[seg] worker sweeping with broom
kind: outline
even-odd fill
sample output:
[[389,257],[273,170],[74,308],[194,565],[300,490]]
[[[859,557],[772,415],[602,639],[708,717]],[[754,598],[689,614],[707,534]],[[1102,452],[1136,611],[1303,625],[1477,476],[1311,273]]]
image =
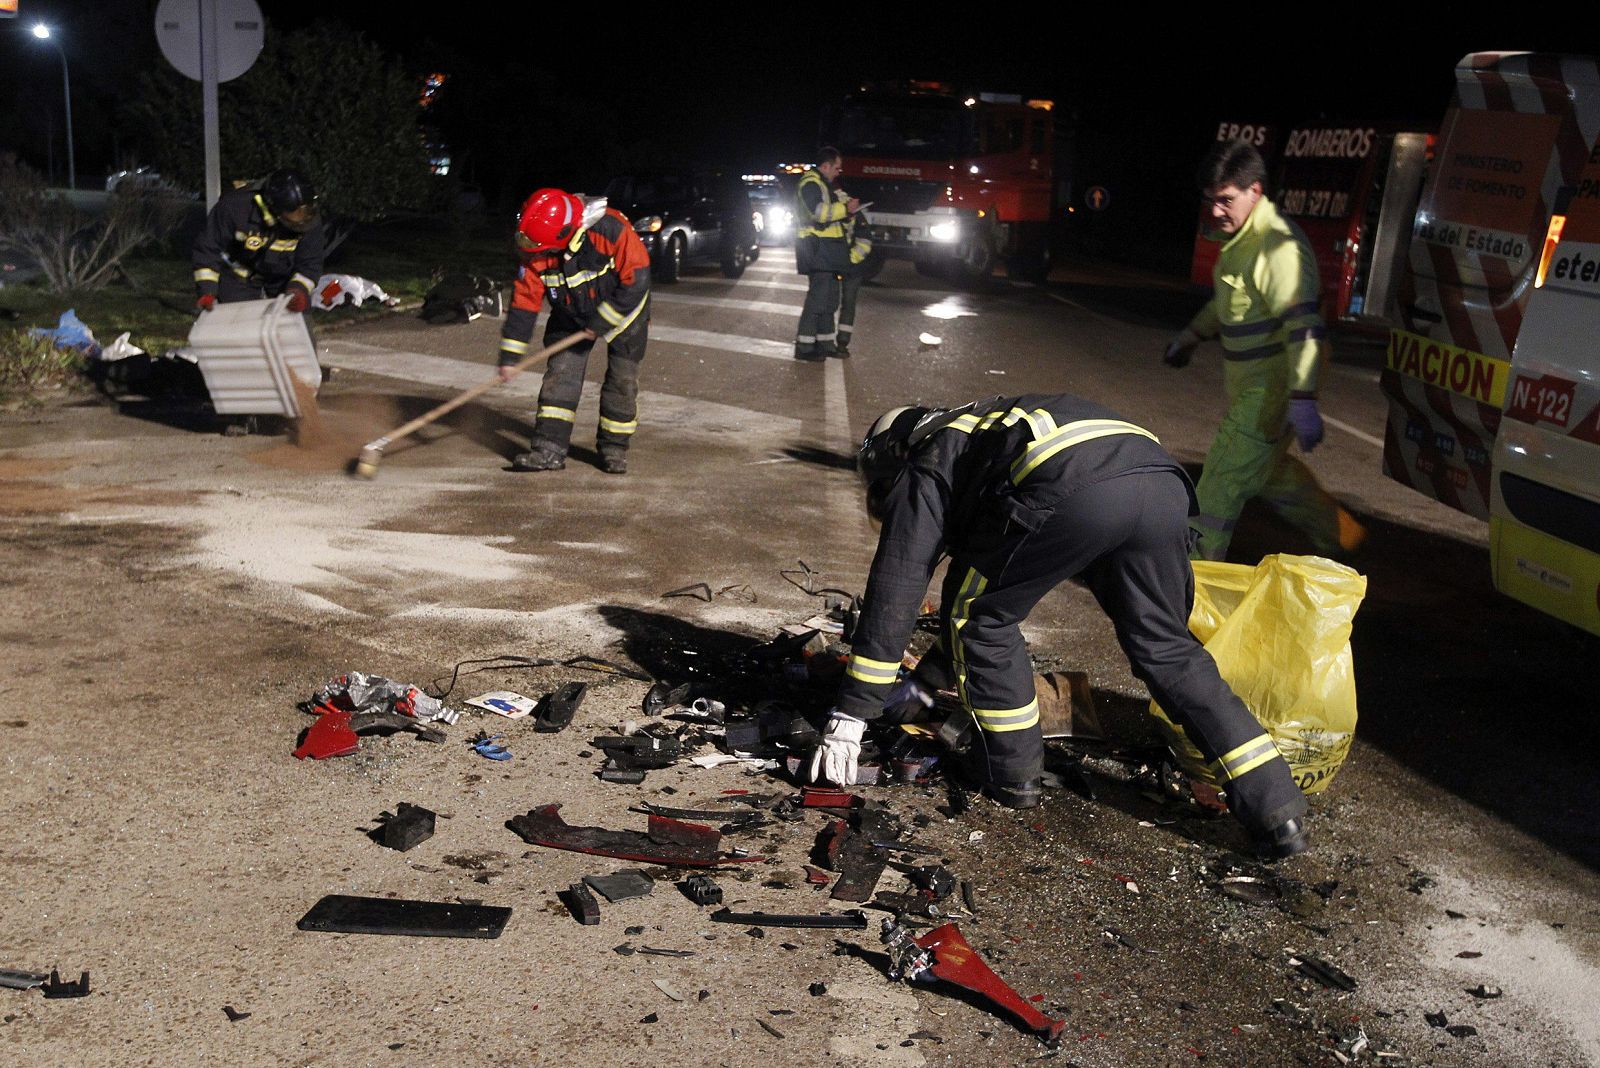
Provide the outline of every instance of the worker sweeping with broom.
[[607,369],[601,393],[597,446],[604,472],[621,475],[627,472],[626,454],[637,427],[638,374],[646,345],[649,316],[649,255],[627,218],[600,201],[588,204],[573,194],[549,188],[536,191],[522,207],[516,241],[522,257],[511,306],[504,324],[499,354],[502,375],[509,379],[512,366],[527,354],[539,311],[548,297],[550,312],[544,337],[547,347],[583,330],[591,331],[587,340],[551,357],[541,388],[531,449],[512,458],[514,471],[550,471],[564,468],[593,337],[603,338],[607,347]]

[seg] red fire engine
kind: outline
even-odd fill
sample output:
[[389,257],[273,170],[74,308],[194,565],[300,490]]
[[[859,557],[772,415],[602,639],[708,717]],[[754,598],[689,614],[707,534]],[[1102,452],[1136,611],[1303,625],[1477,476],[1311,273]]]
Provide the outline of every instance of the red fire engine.
[[864,202],[866,235],[873,241],[874,257],[911,258],[924,273],[937,274],[950,270],[967,282],[985,279],[1002,260],[1013,277],[1042,281],[1050,265],[1050,227],[1056,196],[1055,181],[1057,141],[1052,102],[1006,94],[961,92],[942,82],[914,82],[899,87],[863,89],[824,115],[823,140],[840,148],[845,163],[838,185]]

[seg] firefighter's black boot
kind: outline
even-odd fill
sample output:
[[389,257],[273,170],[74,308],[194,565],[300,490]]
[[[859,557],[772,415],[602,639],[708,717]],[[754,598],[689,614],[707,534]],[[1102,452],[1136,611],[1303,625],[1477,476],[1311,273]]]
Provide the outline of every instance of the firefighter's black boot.
[[530,451],[518,454],[512,458],[511,466],[514,471],[525,472],[547,471],[565,469],[565,455],[550,446],[541,443]]
[[616,475],[626,474],[628,469],[625,449],[600,448],[601,469],[606,473]]
[[1293,818],[1285,821],[1264,834],[1257,837],[1255,841],[1256,852],[1264,859],[1271,860],[1285,859],[1307,851],[1309,847],[1309,839],[1304,820],[1300,818]]

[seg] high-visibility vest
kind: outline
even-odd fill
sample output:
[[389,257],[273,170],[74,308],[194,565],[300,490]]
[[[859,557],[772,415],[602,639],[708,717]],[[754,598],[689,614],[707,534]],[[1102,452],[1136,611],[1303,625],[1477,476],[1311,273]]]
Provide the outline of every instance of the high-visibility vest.
[[[815,170],[809,170],[802,177],[796,191],[797,236],[802,238],[811,237],[845,239],[845,221],[848,216],[846,205],[837,199],[825,178]],[[811,195],[808,201],[808,187]]]

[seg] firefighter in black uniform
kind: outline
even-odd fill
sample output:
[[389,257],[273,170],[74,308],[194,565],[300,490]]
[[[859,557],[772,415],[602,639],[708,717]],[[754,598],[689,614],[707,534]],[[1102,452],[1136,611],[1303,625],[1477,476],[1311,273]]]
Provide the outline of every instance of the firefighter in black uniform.
[[[597,204],[586,223],[586,207],[581,197],[556,189],[541,189],[524,202],[516,240],[523,259],[502,333],[499,357],[501,378],[510,379],[513,365],[526,356],[539,312],[547,296],[552,306],[544,337],[546,347],[579,331],[606,341],[608,361],[601,393],[597,446],[604,472],[623,475],[627,470],[626,452],[637,428],[638,376],[648,336],[650,276],[649,255],[626,216]],[[557,354],[547,364],[540,393],[531,450],[514,456],[511,467],[522,472],[564,469],[592,339]]]
[[225,303],[288,295],[288,311],[305,312],[322,272],[325,238],[317,207],[317,194],[309,179],[296,170],[278,168],[263,181],[226,191],[214,206],[191,249],[198,308],[207,312],[219,301]]
[[[844,684],[811,764],[811,777],[850,784],[866,725],[897,706],[931,702],[931,691],[953,686],[980,729],[975,747],[990,796],[1015,808],[1039,802],[1043,747],[1031,662],[1019,626],[1042,597],[1068,578],[1082,580],[1106,612],[1137,677],[1219,771],[1233,813],[1266,856],[1288,856],[1306,849],[1305,800],[1269,736],[1219,675],[1215,662],[1186,628],[1195,587],[1187,550],[1195,495],[1186,475],[1150,432],[1093,403],[1073,397],[1036,395],[979,402],[957,409],[902,408],[886,413],[869,431],[859,456],[869,513],[883,524]],[[942,594],[941,638],[909,679],[899,680],[900,663],[933,572],[944,555],[951,559]]]

